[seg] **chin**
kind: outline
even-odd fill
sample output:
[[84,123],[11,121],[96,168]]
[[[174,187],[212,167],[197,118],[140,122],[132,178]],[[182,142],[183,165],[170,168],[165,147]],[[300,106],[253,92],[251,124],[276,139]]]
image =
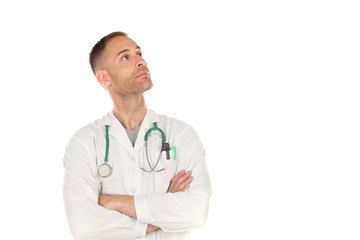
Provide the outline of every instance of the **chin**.
[[149,89],[151,89],[153,85],[153,83],[150,77],[145,81],[144,82],[144,86]]
[[152,81],[150,80],[151,81],[147,84],[146,85],[145,87],[144,85],[144,90],[147,91],[151,89],[153,85]]

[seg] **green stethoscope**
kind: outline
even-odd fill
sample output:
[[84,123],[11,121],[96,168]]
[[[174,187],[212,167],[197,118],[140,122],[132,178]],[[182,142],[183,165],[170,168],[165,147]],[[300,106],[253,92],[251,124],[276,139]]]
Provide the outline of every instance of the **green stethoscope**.
[[[157,123],[155,121],[154,123],[154,127],[148,130],[145,135],[145,140],[146,156],[148,164],[151,170],[147,170],[141,167],[142,170],[148,173],[155,172],[159,172],[165,170],[165,168],[159,169],[161,170],[156,170],[156,168],[159,162],[161,157],[161,153],[160,154],[154,166],[150,163],[148,155],[148,146],[147,148],[148,138],[149,134],[153,131],[158,131],[161,133],[162,137],[162,146],[161,151],[166,151],[166,159],[170,160],[170,156],[169,152],[170,150],[169,143],[166,143],[166,138],[164,133],[161,128],[157,127]],[[98,167],[98,172],[101,177],[106,177],[110,176],[112,172],[112,168],[111,167],[108,163],[109,143],[109,125],[105,125],[106,135],[106,144],[105,159],[103,164]]]

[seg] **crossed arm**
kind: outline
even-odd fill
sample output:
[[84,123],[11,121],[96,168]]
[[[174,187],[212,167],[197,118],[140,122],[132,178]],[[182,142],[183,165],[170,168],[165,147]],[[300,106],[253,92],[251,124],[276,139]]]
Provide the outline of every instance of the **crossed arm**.
[[[101,194],[98,201],[99,205],[109,210],[114,210],[122,213],[127,215],[132,218],[137,219],[136,211],[135,207],[134,196],[128,195],[117,195]],[[167,193],[183,192],[189,189],[190,184],[193,179],[191,170],[187,172],[184,170],[182,170],[173,178],[168,189]],[[160,228],[151,224],[148,224],[146,233],[150,233]]]
[[163,194],[130,196],[126,195],[99,195],[101,188],[100,183],[94,174],[96,150],[92,147],[94,138],[75,135],[69,143],[64,158],[64,166],[65,170],[63,190],[65,208],[71,232],[75,239],[130,239],[144,237],[147,233],[160,229],[165,232],[183,232],[203,225],[206,219],[209,199],[211,192],[211,185],[204,159],[205,151],[193,131],[182,135],[181,141],[177,145],[185,151],[179,151],[179,169],[192,170],[189,172],[181,171],[171,182],[167,192]]

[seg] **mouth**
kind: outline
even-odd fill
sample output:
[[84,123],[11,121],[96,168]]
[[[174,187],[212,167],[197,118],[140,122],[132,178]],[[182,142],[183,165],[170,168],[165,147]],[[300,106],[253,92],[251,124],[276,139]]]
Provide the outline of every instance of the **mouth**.
[[149,71],[142,71],[136,75],[135,78],[142,78],[147,77],[151,74],[150,73]]

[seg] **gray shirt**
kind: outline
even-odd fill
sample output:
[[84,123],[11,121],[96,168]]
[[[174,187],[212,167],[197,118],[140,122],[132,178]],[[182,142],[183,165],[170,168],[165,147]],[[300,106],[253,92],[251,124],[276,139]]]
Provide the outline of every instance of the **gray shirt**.
[[134,147],[139,131],[140,127],[139,125],[136,129],[132,130],[131,130],[125,128],[126,131],[130,141]]

